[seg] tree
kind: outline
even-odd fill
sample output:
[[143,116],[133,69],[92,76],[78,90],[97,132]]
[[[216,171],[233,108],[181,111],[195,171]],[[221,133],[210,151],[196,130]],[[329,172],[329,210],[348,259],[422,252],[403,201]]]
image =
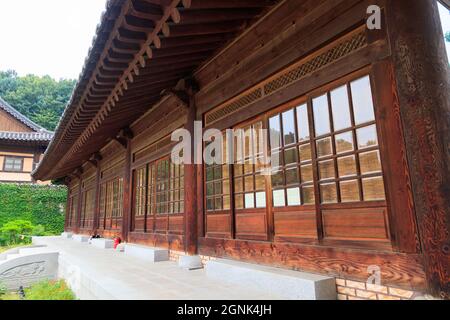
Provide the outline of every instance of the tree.
[[5,224],[0,228],[0,232],[6,239],[8,245],[17,244],[23,241],[22,236],[30,235],[34,227],[30,221],[22,220],[15,220],[9,222]]
[[75,80],[61,79],[57,81],[48,76],[41,77],[33,75],[27,75],[23,77],[18,76],[14,70],[0,71],[0,96],[20,112],[38,124],[49,130],[54,130],[57,125],[67,103],[68,102],[75,84]]

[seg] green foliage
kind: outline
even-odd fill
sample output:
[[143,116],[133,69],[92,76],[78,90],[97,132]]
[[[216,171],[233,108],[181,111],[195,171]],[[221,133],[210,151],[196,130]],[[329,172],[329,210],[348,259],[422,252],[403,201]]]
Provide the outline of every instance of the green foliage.
[[62,280],[54,281],[49,281],[48,280],[37,283],[28,289],[25,289],[25,299],[28,300],[75,300],[75,296],[73,292],[69,289],[66,283]]
[[0,229],[0,231],[2,238],[6,240],[7,245],[12,245],[21,243],[25,243],[29,242],[29,237],[32,232],[34,227],[30,221],[22,220],[16,220],[5,223]]
[[7,293],[7,288],[4,284],[0,283],[0,298]]
[[[53,281],[55,280],[44,280],[39,282],[24,290],[25,292],[25,300],[75,300],[76,298],[74,294],[67,285],[64,280]],[[18,294],[14,292],[9,294],[4,286],[2,291],[0,291],[0,300],[21,300]]]
[[8,71],[0,71],[0,96],[20,112],[45,128],[51,131],[55,129],[74,88],[75,84],[75,80],[61,79],[57,81],[48,76],[40,77],[33,75],[28,75],[20,78],[15,71],[10,70]]
[[66,187],[62,186],[17,185],[15,184],[0,184],[0,228],[7,226],[7,235],[0,233],[0,242],[4,243],[10,241],[10,236],[14,237],[15,230],[8,222],[20,220],[28,221],[32,225],[29,234],[38,235],[56,235],[61,233],[64,228],[65,208],[67,193]]

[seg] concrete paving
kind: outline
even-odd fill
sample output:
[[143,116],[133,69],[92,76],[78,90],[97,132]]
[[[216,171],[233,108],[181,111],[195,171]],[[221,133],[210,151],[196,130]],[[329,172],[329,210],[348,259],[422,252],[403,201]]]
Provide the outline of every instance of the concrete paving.
[[122,252],[111,249],[100,249],[86,243],[81,243],[70,239],[59,237],[40,237],[33,239],[33,244],[46,245],[51,249],[55,249],[59,251],[60,276],[66,279],[80,299],[159,300],[242,300],[250,299],[261,300],[270,300],[283,299],[280,296],[234,284],[231,284],[207,277],[205,270],[185,270],[179,267],[176,262],[166,261],[155,263],[150,263],[138,258],[126,255]]

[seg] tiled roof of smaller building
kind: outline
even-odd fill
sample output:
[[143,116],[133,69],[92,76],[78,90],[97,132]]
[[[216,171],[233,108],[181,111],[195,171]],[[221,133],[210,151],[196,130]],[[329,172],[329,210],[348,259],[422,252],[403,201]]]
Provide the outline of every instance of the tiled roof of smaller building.
[[54,133],[45,129],[41,126],[37,124],[15,109],[8,103],[0,97],[0,108],[19,121],[24,124],[35,132],[10,132],[0,131],[0,140],[15,141],[19,141],[24,142],[28,141],[33,142],[50,142],[53,137]]
[[0,97],[0,108],[2,109],[15,118],[24,124],[31,129],[35,131],[40,131],[45,129],[28,118],[15,109],[8,103]]
[[7,140],[28,141],[37,141],[48,142],[52,139],[53,135],[53,133],[48,131],[42,131],[40,132],[0,132],[0,140]]

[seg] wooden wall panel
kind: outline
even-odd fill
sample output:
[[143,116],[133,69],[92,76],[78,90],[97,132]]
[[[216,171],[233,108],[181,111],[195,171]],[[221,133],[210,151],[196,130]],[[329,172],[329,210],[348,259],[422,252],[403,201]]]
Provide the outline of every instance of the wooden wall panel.
[[209,237],[216,238],[214,237],[221,238],[231,238],[231,217],[229,213],[225,214],[206,214],[206,221],[207,231],[206,236]]
[[128,242],[133,243],[140,244],[153,247],[167,248],[168,249],[178,251],[184,251],[184,238],[182,235],[152,234],[145,233],[131,232],[128,236]]
[[317,239],[317,231],[316,212],[315,210],[309,211],[294,211],[290,208],[274,208],[274,225],[275,241],[287,241],[285,240],[295,241],[295,238],[304,238]]
[[182,215],[178,215],[174,216],[169,216],[169,225],[168,232],[171,234],[180,234],[180,235],[184,234],[184,216]]
[[324,237],[327,238],[345,240],[389,240],[389,233],[386,218],[387,212],[386,214],[387,208],[383,207],[384,208],[364,208],[350,209],[328,210],[322,210],[323,222]]
[[236,237],[237,239],[258,240],[268,240],[268,231],[266,211],[265,208],[261,210],[246,210],[241,212],[237,211],[235,215]]
[[397,287],[421,291],[426,287],[421,255],[379,252],[322,246],[273,243],[265,242],[199,238],[199,254],[239,260],[246,262],[257,263],[297,270],[313,272],[344,278],[359,280],[365,282],[372,275],[367,267],[372,266],[380,267],[382,285],[393,285]]
[[[196,78],[203,85],[201,91],[195,96],[199,114],[206,112],[223,102],[239,94],[244,90],[262,81],[273,74],[317,49],[356,25],[364,23],[367,7],[372,4],[384,3],[384,1],[362,0],[353,0],[319,1],[313,0],[305,1],[300,7],[297,0],[288,0],[256,27],[261,32],[247,32],[241,41],[233,46],[246,42],[254,43],[253,50],[243,50],[237,53],[231,47],[223,52],[195,74]],[[273,24],[284,24],[283,33],[272,33]],[[257,38],[262,34],[267,36],[267,40],[261,40]],[[231,61],[228,63],[221,63],[220,60]]]

